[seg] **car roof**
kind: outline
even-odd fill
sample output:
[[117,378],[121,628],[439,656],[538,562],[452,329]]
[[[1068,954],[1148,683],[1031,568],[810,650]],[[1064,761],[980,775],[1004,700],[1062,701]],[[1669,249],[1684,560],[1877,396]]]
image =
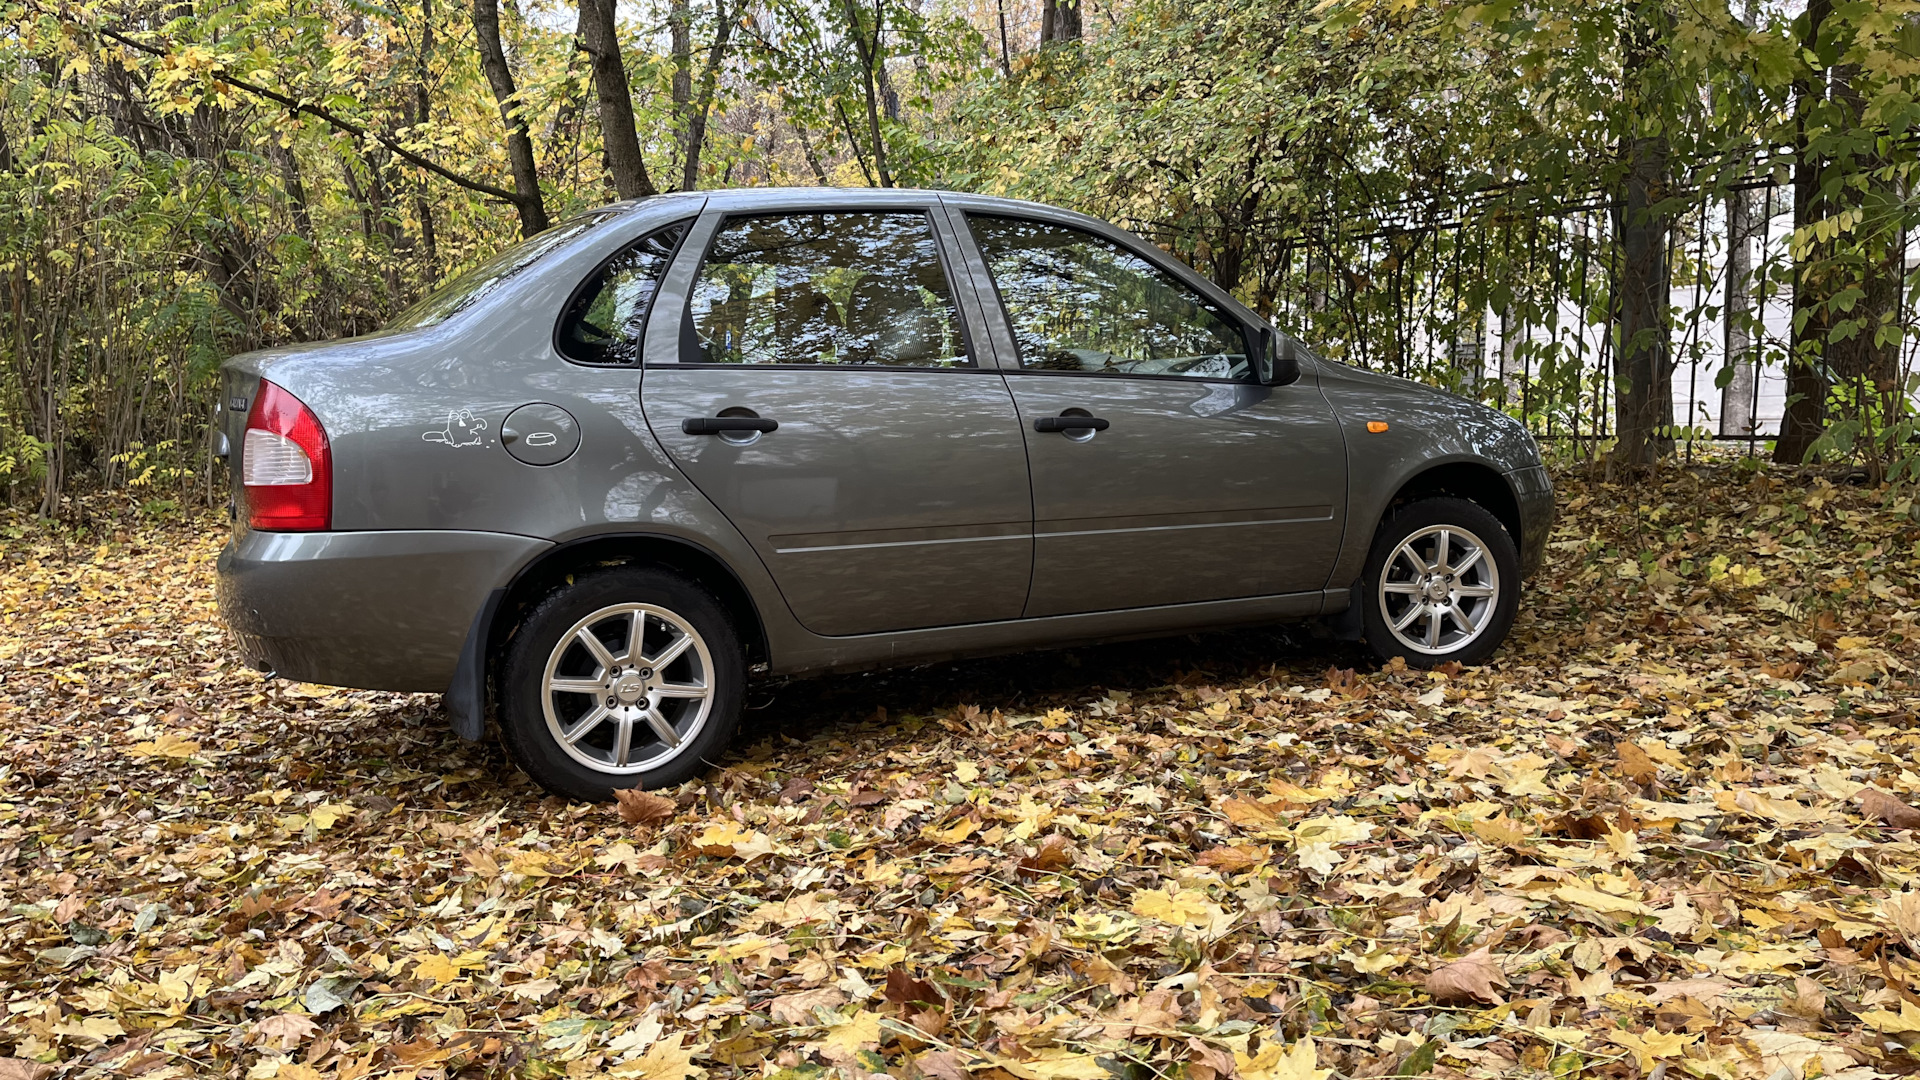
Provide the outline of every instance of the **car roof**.
[[[1152,241],[1108,221],[1079,212],[1033,201],[937,189],[794,186],[743,187],[668,193],[614,205],[638,212],[669,212],[682,206],[689,216],[707,209],[728,213],[799,210],[809,207],[840,208],[870,205],[875,207],[944,204],[955,209],[1040,219],[1072,226],[1128,244],[1159,248]],[[1243,316],[1257,318],[1232,295],[1189,267],[1182,267],[1180,275],[1210,298]],[[1156,261],[1178,262],[1169,256]]]
[[1024,200],[936,189],[799,186],[755,186],[668,193],[611,204],[600,209],[656,210],[678,203],[710,206],[721,211],[740,211],[765,207],[885,205],[889,204],[946,202],[965,207],[1078,220],[1104,227],[1112,227],[1099,219],[1051,205]]

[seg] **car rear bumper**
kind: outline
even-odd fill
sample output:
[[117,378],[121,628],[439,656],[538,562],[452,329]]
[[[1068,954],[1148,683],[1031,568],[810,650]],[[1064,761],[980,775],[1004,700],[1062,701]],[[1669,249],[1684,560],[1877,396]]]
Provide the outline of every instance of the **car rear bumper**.
[[1514,491],[1521,521],[1521,536],[1516,539],[1519,544],[1522,574],[1531,578],[1542,563],[1555,513],[1553,487],[1547,470],[1541,466],[1533,466],[1509,472],[1508,480]]
[[448,689],[470,626],[488,596],[550,542],[511,534],[451,530],[287,533],[241,530],[229,541],[216,564],[220,610],[243,658],[252,665],[301,681],[382,690],[440,692]]

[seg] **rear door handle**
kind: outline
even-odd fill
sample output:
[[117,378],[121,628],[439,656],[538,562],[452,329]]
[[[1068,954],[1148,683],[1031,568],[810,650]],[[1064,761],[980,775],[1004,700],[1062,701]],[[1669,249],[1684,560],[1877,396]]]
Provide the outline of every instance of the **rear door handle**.
[[1105,431],[1111,426],[1107,419],[1088,416],[1063,415],[1052,417],[1042,417],[1034,420],[1033,427],[1036,432],[1047,433],[1055,433],[1090,430],[1095,431]]
[[693,435],[713,435],[729,432],[749,432],[770,433],[778,429],[779,425],[775,419],[757,417],[705,417],[684,419],[681,424],[682,433]]

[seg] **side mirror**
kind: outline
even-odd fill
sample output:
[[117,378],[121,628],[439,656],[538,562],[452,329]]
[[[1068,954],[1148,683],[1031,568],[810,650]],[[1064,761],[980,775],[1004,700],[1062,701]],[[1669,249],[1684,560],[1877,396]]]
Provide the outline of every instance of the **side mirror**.
[[1257,369],[1260,383],[1271,386],[1287,386],[1300,379],[1300,366],[1292,338],[1264,326],[1258,326],[1254,333],[1259,346]]

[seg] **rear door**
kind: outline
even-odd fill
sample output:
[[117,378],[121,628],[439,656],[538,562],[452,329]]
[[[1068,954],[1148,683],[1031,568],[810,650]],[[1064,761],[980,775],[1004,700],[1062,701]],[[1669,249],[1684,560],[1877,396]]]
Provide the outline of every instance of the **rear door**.
[[800,624],[820,635],[849,635],[1015,618],[1023,611],[1031,568],[1031,505],[1024,444],[1014,403],[1000,372],[977,364],[945,262],[952,240],[946,220],[912,203],[887,208],[710,214],[697,225],[673,271],[684,297],[678,311],[655,313],[681,320],[677,339],[650,327],[641,397],[650,427],[678,466],[754,545]]
[[[1025,424],[1035,505],[1035,577],[1024,614],[1038,616],[1305,592],[1324,588],[1342,538],[1347,471],[1343,436],[1310,373],[1289,387],[1262,386],[1250,376],[1246,328],[1193,285],[1117,239],[1061,222],[968,212],[965,218],[989,283],[983,286],[996,340],[1018,356],[1006,378]],[[1105,421],[1099,428],[1070,426],[1074,417]]]

